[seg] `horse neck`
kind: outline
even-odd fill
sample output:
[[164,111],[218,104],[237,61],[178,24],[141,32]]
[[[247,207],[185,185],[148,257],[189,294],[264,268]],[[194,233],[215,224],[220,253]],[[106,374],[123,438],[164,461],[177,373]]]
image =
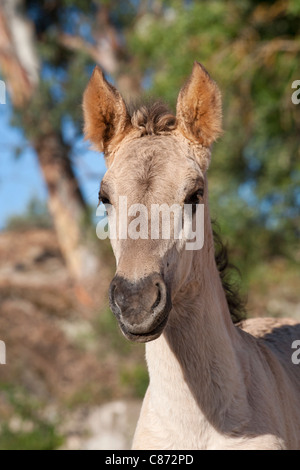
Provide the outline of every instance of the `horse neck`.
[[241,374],[237,351],[241,349],[240,338],[236,329],[232,323],[225,295],[214,258],[213,237],[208,208],[206,203],[205,214],[205,242],[202,250],[193,252],[192,268],[173,300],[173,307],[163,334],[156,340],[146,345],[146,355],[149,369],[151,398],[160,408],[161,413],[167,412],[173,400],[173,413],[177,405],[182,413],[182,407],[186,406],[186,413],[202,410],[203,417],[217,424],[216,420],[220,420],[229,407],[232,400],[236,402],[243,389],[243,379]]

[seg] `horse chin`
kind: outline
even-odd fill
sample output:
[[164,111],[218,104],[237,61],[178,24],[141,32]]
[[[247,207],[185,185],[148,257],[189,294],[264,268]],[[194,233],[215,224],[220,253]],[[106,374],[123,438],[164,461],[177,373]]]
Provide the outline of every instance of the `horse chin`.
[[135,334],[133,330],[129,330],[125,325],[120,322],[119,321],[120,327],[120,328],[124,336],[129,340],[133,342],[144,343],[152,341],[156,339],[161,335],[168,320],[168,313],[167,313],[159,324],[152,330],[143,333],[139,333]]

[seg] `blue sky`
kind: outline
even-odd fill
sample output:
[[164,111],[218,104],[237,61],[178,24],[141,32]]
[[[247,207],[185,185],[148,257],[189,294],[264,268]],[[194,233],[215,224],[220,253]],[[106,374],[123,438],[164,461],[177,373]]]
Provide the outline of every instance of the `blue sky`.
[[[47,192],[35,153],[30,146],[21,130],[14,127],[10,124],[12,111],[9,101],[7,104],[0,104],[0,231],[5,227],[7,219],[13,215],[22,214],[26,209],[30,200],[35,197],[41,200],[47,200]],[[97,196],[101,179],[105,171],[105,166],[103,156],[98,153],[89,150],[89,145],[83,141],[82,137],[76,141],[74,148],[74,169],[80,183],[85,198],[88,203],[92,205],[97,205]],[[65,133],[71,137],[72,135],[72,129],[70,125],[66,124],[65,129]],[[16,147],[22,149],[20,157],[16,159],[15,152]]]

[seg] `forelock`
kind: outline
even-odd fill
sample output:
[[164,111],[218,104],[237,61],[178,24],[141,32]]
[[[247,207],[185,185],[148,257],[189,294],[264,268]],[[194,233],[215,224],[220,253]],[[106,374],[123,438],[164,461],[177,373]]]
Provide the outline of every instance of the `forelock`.
[[168,134],[172,132],[176,127],[176,118],[169,110],[166,105],[160,102],[156,102],[149,106],[145,106],[145,105],[131,111],[131,122],[134,128],[139,129],[141,137],[147,135],[155,135]]

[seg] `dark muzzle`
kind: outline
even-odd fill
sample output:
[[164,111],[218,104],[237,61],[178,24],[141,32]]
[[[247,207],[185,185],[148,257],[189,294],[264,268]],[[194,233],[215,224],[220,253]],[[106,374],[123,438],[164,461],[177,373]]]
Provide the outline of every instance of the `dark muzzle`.
[[117,318],[123,333],[129,339],[134,341],[143,342],[149,341],[157,338],[161,333],[167,321],[171,306],[170,296],[167,287],[160,274],[154,273],[135,282],[127,280],[126,278],[116,275],[111,283],[109,293],[110,305],[113,312]]

